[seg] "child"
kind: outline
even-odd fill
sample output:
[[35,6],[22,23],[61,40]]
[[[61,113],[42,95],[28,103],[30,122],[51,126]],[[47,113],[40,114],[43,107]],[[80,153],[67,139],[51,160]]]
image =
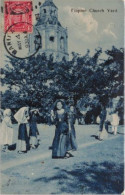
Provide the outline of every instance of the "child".
[[19,125],[18,134],[18,145],[19,143],[18,149],[19,147],[18,152],[20,154],[25,153],[27,152],[28,136],[27,132],[27,128],[26,124],[28,124],[29,116],[29,108],[27,107],[22,107],[14,116],[17,121]]
[[112,122],[111,123],[112,127],[112,131],[114,134],[115,136],[117,134],[117,130],[119,123],[119,119],[118,112],[115,111],[112,115]]
[[0,144],[3,145],[3,149],[2,151],[4,152],[8,150],[8,146],[11,145],[12,145],[13,139],[13,128],[11,120],[11,111],[10,109],[6,109],[3,114],[3,118],[1,131],[0,132],[1,136],[0,134]]

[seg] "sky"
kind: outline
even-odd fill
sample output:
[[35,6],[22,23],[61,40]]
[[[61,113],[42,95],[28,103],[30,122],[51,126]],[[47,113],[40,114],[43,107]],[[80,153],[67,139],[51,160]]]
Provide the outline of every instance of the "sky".
[[[111,49],[113,45],[119,48],[123,47],[124,39],[123,40],[124,26],[124,5],[123,0],[53,0],[53,1],[58,8],[58,16],[59,20],[63,27],[67,27],[68,31],[68,50],[70,55],[72,51],[73,51],[82,55],[84,55],[88,49],[90,50],[91,54],[93,54],[95,50],[95,48],[101,47],[104,51],[108,49]],[[90,9],[99,10],[104,10],[104,12],[90,12]],[[79,13],[75,11],[77,10],[82,10],[86,10],[86,12],[83,12]],[[37,2],[44,2],[44,0],[34,0]],[[116,12],[108,12],[108,10],[116,10]],[[105,57],[104,53],[102,57]]]
[[[124,38],[124,0],[53,0],[53,1],[58,8],[58,18],[63,27],[67,27],[68,31],[68,52],[71,60],[71,52],[75,52],[80,54],[83,55],[87,52],[88,48],[90,50],[90,54],[93,55],[93,54],[98,47],[101,47],[105,52],[107,49],[111,49],[113,45],[119,48],[123,47],[124,41],[123,36]],[[33,2],[34,6],[38,4],[39,2],[43,3],[45,1],[43,0],[33,0]],[[104,10],[104,12],[90,12],[90,9],[99,10]],[[107,9],[117,10],[117,12],[108,12]],[[74,10],[86,10],[86,12],[81,12],[79,13]],[[104,58],[106,57],[104,51],[101,57]],[[34,9],[34,13],[39,12],[39,10]]]

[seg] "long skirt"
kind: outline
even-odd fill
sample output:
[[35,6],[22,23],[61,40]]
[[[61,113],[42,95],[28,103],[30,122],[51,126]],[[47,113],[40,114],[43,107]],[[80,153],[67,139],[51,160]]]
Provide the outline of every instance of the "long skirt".
[[34,123],[30,123],[30,128],[29,135],[32,136],[37,137],[37,136],[39,133],[36,122],[32,122]]
[[52,158],[61,158],[65,157],[67,150],[67,143],[68,135],[66,133],[62,132],[61,131],[61,127],[57,128],[56,127],[55,136],[53,141],[52,150]]
[[28,137],[27,132],[26,124],[21,124],[19,125],[18,138],[18,150],[21,151],[26,151],[28,146],[28,141],[29,141]]
[[29,133],[30,137],[30,145],[34,146],[38,144],[37,139],[37,135],[39,134],[36,122],[32,122],[31,124],[30,122],[30,129]]
[[1,126],[0,135],[0,145],[12,145],[13,143],[13,128],[8,127],[5,123],[6,122],[2,122]]
[[18,140],[18,151],[26,151],[27,149],[26,145],[26,141],[22,140]]
[[76,138],[76,134],[75,130],[74,125],[71,125],[71,130],[69,132],[68,138],[69,136],[68,143],[68,150],[77,150],[77,145]]

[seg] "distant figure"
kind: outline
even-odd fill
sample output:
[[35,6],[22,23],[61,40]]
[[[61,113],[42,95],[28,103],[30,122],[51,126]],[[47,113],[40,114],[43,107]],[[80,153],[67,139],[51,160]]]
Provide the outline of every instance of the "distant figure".
[[111,117],[110,110],[108,107],[106,110],[106,115],[105,124],[105,128],[107,131],[108,132],[109,132],[109,128],[108,128],[111,121]]
[[3,145],[3,147],[2,151],[5,152],[8,150],[8,146],[11,145],[12,145],[13,141],[13,126],[11,120],[11,111],[10,109],[6,109],[3,114],[3,119],[0,132],[0,145]]
[[0,123],[1,123],[4,117],[3,114],[4,110],[2,109],[0,109]]
[[30,111],[30,115],[29,124],[30,128],[29,132],[30,140],[30,145],[32,149],[36,149],[36,147],[38,144],[38,138],[37,140],[39,133],[37,126],[37,122],[39,114],[39,110],[38,109],[34,109]]
[[100,124],[100,118],[101,117],[97,116],[96,121],[97,124]]
[[112,120],[111,124],[112,126],[112,131],[114,134],[115,136],[117,133],[117,129],[119,124],[120,118],[119,120],[118,112],[115,111],[112,115]]
[[106,118],[106,114],[107,114],[106,110],[102,105],[102,109],[99,117],[100,117],[100,122],[99,131],[101,132],[103,128],[104,123]]
[[74,106],[71,105],[70,108],[68,115],[69,130],[69,143],[68,150],[75,150],[73,151],[77,150],[77,149],[76,134],[74,125],[76,120],[76,112]]
[[22,107],[22,108],[18,110],[18,111],[14,116],[14,117],[17,121],[19,125],[18,134],[18,153],[20,154],[25,153],[27,152],[28,138],[27,128],[26,124],[28,124],[29,116],[29,108],[27,107]]
[[100,119],[99,130],[99,134],[98,138],[101,142],[104,138],[105,140],[108,136],[107,129],[106,131],[106,126],[104,125],[105,123],[107,113],[105,108],[103,107],[105,106],[102,106],[102,110],[99,117]]
[[65,108],[65,103],[61,100],[57,100],[55,104],[53,110],[51,110],[51,119],[53,123],[54,121],[55,127],[56,125],[54,140],[53,139],[52,150],[52,158],[62,158],[69,157],[72,155],[69,153],[67,153],[67,148],[68,132],[69,128],[68,127],[68,117],[67,112]]

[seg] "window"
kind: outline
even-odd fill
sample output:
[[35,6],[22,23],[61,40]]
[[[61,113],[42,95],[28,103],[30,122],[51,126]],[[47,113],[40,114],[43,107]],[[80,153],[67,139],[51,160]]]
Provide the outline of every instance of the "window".
[[63,49],[64,49],[64,37],[61,37],[60,40],[60,48]]
[[62,58],[62,61],[66,61],[66,57],[64,55]]
[[46,13],[46,9],[43,9],[44,13]]
[[35,9],[37,9],[37,5],[36,4]]
[[1,13],[3,13],[3,7],[1,5]]
[[35,35],[35,39],[34,44],[35,42],[35,48],[37,49],[39,48],[37,47],[42,48],[42,37],[39,35]]
[[52,42],[54,42],[54,37],[52,35],[50,38],[51,43]]
[[64,40],[64,37],[59,38],[62,40]]
[[41,4],[41,2],[39,2],[39,7]]
[[40,15],[39,14],[35,14],[36,21],[37,20],[41,19],[40,18]]
[[54,38],[55,40],[54,36],[50,36],[49,39],[49,44],[48,45],[49,49],[53,49],[54,47]]

